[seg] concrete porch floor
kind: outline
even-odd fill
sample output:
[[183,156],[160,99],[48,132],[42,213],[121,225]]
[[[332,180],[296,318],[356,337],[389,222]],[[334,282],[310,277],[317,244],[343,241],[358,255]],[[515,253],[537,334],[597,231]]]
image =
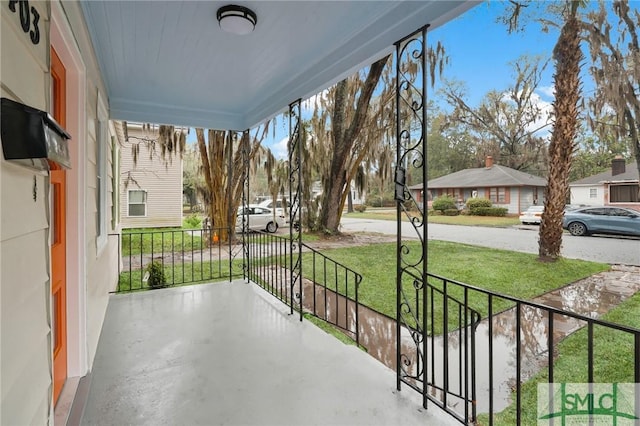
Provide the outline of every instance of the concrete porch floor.
[[456,421],[433,404],[426,411],[421,407],[419,394],[405,386],[401,392],[396,392],[394,372],[354,346],[345,345],[307,321],[300,322],[298,315],[290,316],[285,305],[255,285],[236,281],[230,283],[216,283],[111,296],[91,376],[90,388],[81,423],[87,425],[122,425],[126,424],[171,425],[406,425],[414,424],[459,425]]

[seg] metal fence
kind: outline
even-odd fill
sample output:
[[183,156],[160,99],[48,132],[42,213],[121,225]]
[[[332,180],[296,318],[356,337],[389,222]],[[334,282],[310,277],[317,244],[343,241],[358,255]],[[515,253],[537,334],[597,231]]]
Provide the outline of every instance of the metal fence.
[[[419,320],[425,321],[428,338],[415,347],[426,350],[426,370],[427,384],[424,391],[429,400],[444,408],[465,424],[538,424],[536,400],[539,383],[551,387],[556,383],[605,383],[611,382],[640,383],[640,330],[612,323],[534,302],[500,294],[435,275],[429,274],[424,296],[427,302]],[[577,360],[569,369],[563,357],[563,345],[570,349]],[[621,346],[612,346],[609,340],[617,334],[626,343]],[[640,395],[636,395],[635,414],[640,413]],[[445,298],[454,298],[456,303],[446,303]],[[615,371],[615,380],[611,376],[611,371]]]
[[301,243],[301,249],[304,253],[302,264],[302,277],[291,285],[290,254],[298,248],[297,243],[288,238],[261,232],[250,232],[245,237],[248,255],[246,270],[247,278],[254,282],[293,309],[311,314],[337,327],[359,344],[360,333],[358,289],[362,279],[361,275],[342,264],[333,260],[305,244]]
[[[116,292],[124,292],[181,285],[191,283],[238,278],[242,276],[241,244],[233,243],[230,238],[223,242],[221,236],[232,235],[229,228],[212,228],[214,229],[170,230],[127,232],[120,234],[120,248],[119,281]],[[154,274],[158,275],[158,271],[162,271],[162,278],[158,280],[154,279]]]

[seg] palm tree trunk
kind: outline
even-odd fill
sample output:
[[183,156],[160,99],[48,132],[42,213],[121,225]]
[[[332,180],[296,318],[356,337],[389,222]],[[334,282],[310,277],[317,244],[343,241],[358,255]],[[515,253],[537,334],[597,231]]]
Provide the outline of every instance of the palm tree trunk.
[[574,147],[575,136],[577,132],[579,111],[578,106],[580,95],[580,64],[582,57],[580,49],[579,24],[576,18],[577,3],[573,2],[571,15],[567,19],[563,27],[554,51],[556,62],[554,110],[555,121],[549,149],[550,164],[548,181],[545,191],[545,207],[540,228],[539,253],[539,259],[543,261],[556,261],[560,256],[562,241],[562,222],[569,186],[569,174]]

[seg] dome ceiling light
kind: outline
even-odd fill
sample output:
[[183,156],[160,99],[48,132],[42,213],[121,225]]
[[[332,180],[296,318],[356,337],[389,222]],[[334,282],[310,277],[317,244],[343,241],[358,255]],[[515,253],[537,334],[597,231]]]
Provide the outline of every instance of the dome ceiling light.
[[255,28],[257,21],[257,16],[253,11],[245,7],[236,5],[227,5],[218,9],[217,14],[217,19],[221,29],[226,32],[238,35],[243,35],[251,33]]

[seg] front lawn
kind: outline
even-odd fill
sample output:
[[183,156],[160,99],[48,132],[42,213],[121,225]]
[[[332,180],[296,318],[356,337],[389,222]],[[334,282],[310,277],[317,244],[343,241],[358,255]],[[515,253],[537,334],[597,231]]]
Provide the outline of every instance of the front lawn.
[[178,252],[205,249],[201,236],[201,231],[189,231],[178,228],[160,228],[158,229],[124,229],[121,237],[122,241],[122,255],[127,256],[131,255],[167,253],[174,251]]
[[[554,263],[540,263],[535,255],[434,240],[428,242],[428,272],[457,281],[496,292],[524,299],[529,299],[596,273],[610,269],[606,264],[569,259],[562,259]],[[359,291],[359,302],[392,317],[396,314],[396,243],[383,243],[364,246],[322,250],[323,254],[361,274],[363,278]],[[469,295],[471,306],[477,306],[484,318],[487,314],[486,305],[486,296],[474,292]],[[303,254],[303,263],[306,276],[310,276],[311,254]],[[493,308],[494,313],[511,306],[508,302],[496,299]],[[418,242],[409,242],[408,247],[415,253],[419,248]],[[461,297],[461,289],[452,287],[452,294]],[[328,277],[327,281],[332,282],[332,278]]]

